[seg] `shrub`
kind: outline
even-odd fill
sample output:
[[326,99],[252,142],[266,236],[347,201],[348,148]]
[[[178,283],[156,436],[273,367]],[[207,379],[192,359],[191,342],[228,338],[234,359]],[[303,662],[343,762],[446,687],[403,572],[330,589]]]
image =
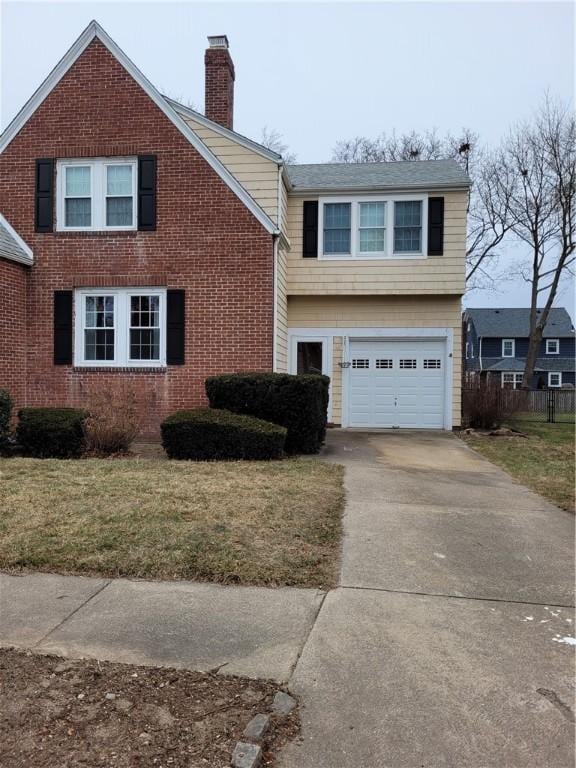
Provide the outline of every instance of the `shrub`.
[[11,417],[13,403],[9,393],[5,390],[0,390],[0,456],[10,455],[11,451],[11,442],[9,437]]
[[239,415],[221,410],[204,408],[177,412],[166,419],[161,426],[163,446],[170,458],[177,459],[211,460],[224,459],[274,459],[282,457],[286,436],[286,429],[274,424],[248,416]]
[[490,429],[501,426],[503,422],[512,416],[519,410],[525,395],[522,391],[503,389],[499,381],[493,381],[489,379],[479,381],[463,389],[463,414],[465,425],[473,427]]
[[271,373],[234,374],[211,377],[206,380],[206,391],[211,407],[225,409],[240,414],[248,414],[283,426],[287,428],[286,452],[292,454],[298,453],[309,454],[318,452],[325,438],[327,419],[329,384],[329,377],[317,375],[294,375]]
[[24,408],[19,411],[19,422],[17,428],[17,438],[23,453],[29,456],[40,458],[76,458],[82,455],[85,449],[85,443],[83,431],[83,421],[86,415],[85,411],[71,408]]
[[136,392],[124,383],[118,382],[104,392],[100,391],[90,392],[87,401],[87,416],[83,424],[84,433],[87,450],[100,455],[107,455],[126,452],[139,431],[141,420],[142,409]]

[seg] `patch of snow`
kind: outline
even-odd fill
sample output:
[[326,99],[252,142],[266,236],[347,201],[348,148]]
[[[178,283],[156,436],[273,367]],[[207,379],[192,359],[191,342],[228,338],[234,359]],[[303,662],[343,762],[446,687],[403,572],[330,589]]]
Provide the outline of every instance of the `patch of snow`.
[[576,646],[576,638],[568,636],[560,637],[560,635],[556,635],[553,639],[553,641],[573,646]]
[[446,557],[447,556],[441,553],[435,552],[434,551],[434,556],[441,559],[445,559]]
[[527,621],[533,621],[534,619],[534,617],[532,616],[526,616],[522,621],[526,622]]
[[546,620],[540,620],[540,623],[546,623],[550,621],[550,619]]

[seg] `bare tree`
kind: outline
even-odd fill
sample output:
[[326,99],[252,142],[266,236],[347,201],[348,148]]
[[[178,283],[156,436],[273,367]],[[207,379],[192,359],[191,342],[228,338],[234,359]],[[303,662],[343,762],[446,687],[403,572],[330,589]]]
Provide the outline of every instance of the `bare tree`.
[[440,138],[434,130],[421,134],[414,132],[406,134],[382,134],[375,139],[360,137],[338,142],[333,152],[332,160],[337,163],[435,160],[449,158],[455,159],[469,175],[473,183],[468,203],[468,226],[466,254],[468,288],[476,288],[492,284],[494,277],[494,265],[499,254],[499,247],[510,229],[504,184],[496,185],[494,175],[496,166],[493,157],[480,147],[477,135],[465,128],[457,135],[449,134]]
[[282,134],[278,131],[265,126],[262,130],[260,142],[261,145],[282,156],[283,160],[288,164],[296,162],[296,155],[289,151],[289,147],[284,141]]
[[533,120],[516,128],[505,141],[497,157],[495,181],[499,197],[507,205],[512,233],[530,249],[529,263],[520,269],[520,275],[531,285],[530,336],[522,387],[530,388],[544,330],[562,278],[571,273],[571,266],[574,262],[576,210],[576,127],[574,115],[569,109],[547,98]]

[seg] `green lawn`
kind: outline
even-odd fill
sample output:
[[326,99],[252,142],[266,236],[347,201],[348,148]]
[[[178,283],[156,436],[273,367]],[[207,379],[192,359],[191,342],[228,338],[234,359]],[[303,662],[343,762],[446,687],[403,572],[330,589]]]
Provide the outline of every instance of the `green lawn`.
[[332,587],[337,578],[343,501],[343,467],[311,459],[290,459],[274,462],[176,462],[141,459],[44,460],[15,458],[0,460],[0,568],[9,570],[28,569],[66,573],[165,579],[194,579],[228,583]]
[[509,421],[508,425],[524,433],[528,437],[488,437],[466,434],[464,438],[468,444],[494,463],[500,466],[521,482],[564,509],[575,511],[575,474],[574,459],[575,437],[574,422],[548,423],[533,420],[529,417],[518,417]]

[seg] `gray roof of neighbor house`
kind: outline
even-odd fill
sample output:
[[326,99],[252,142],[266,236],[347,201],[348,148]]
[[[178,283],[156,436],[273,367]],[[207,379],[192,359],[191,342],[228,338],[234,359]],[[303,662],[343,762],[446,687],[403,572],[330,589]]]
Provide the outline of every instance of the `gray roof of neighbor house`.
[[[482,370],[514,372],[523,372],[526,365],[526,358],[482,358]],[[576,366],[573,358],[557,358],[553,359],[543,358],[538,358],[534,367],[536,372],[542,371],[565,372],[575,371]]]
[[294,191],[319,191],[391,189],[403,188],[410,189],[435,189],[461,187],[466,188],[470,186],[471,182],[467,174],[455,160],[444,160],[383,162],[371,163],[332,163],[292,165],[287,166],[288,175]]
[[27,265],[33,264],[33,255],[31,250],[28,246],[0,213],[0,258],[6,258]]
[[[478,336],[495,338],[502,337],[516,338],[529,336],[530,327],[529,322],[530,312],[529,308],[482,308],[465,310],[465,316],[473,321],[476,332]],[[566,309],[559,307],[551,309],[543,335],[546,338],[570,337],[575,335],[571,319]]]

